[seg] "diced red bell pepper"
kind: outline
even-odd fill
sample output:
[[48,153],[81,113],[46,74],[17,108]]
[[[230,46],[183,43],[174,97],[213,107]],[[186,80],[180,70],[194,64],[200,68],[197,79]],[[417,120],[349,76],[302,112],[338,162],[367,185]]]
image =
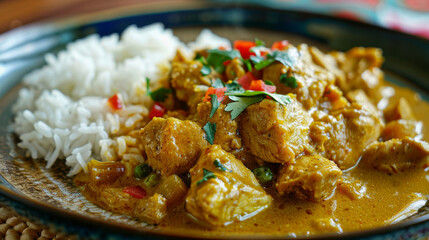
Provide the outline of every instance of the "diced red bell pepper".
[[232,60],[228,60],[222,63],[224,64],[222,65],[226,66],[230,63],[231,63]]
[[253,75],[251,72],[247,72],[247,73],[238,79],[237,81],[245,90],[249,90],[251,83],[254,80],[258,80]]
[[128,186],[124,188],[123,192],[127,193],[133,197],[136,198],[141,199],[145,197],[146,197],[147,193],[142,187],[133,185],[132,186]]
[[111,108],[115,110],[119,110],[123,108],[122,102],[118,95],[119,94],[116,94],[112,96],[108,99],[108,102]]
[[276,86],[270,85],[265,84],[264,81],[260,80],[253,80],[250,85],[249,90],[258,91],[263,91],[271,93],[274,93],[276,90]]
[[233,48],[239,51],[243,59],[249,59],[249,58],[251,54],[250,50],[251,48],[256,46],[256,43],[252,41],[236,40],[235,39],[233,46]]
[[149,113],[149,119],[151,120],[155,117],[161,117],[165,114],[166,110],[164,106],[157,102],[152,106],[152,107]]
[[226,87],[220,88],[215,88],[211,87],[206,91],[204,101],[206,102],[210,101],[211,97],[210,95],[215,94],[217,97],[219,102],[223,102],[224,98],[224,94],[227,89]]
[[284,50],[289,44],[290,43],[286,40],[281,40],[283,41],[278,41],[273,43],[271,49],[274,50]]

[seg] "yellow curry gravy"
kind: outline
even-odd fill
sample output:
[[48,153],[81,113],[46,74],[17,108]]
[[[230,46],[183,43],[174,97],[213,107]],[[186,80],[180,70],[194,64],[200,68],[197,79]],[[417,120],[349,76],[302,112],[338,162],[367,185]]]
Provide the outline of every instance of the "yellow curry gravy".
[[[266,192],[274,198],[273,203],[269,207],[256,215],[225,226],[212,227],[199,223],[190,217],[186,211],[184,197],[172,207],[168,207],[168,214],[157,224],[157,228],[163,231],[182,229],[199,232],[204,235],[233,234],[244,234],[255,233],[279,235],[305,235],[334,232],[345,232],[373,228],[397,222],[417,212],[419,208],[425,205],[429,193],[428,174],[423,165],[397,173],[390,174],[359,164],[344,171],[333,194],[326,199],[321,201],[302,200],[290,195],[279,196],[273,184],[264,188]],[[429,141],[429,104],[420,99],[419,95],[411,90],[388,83],[382,83],[390,89],[381,99],[377,106],[381,110],[385,109],[394,104],[402,97],[407,100],[417,120],[423,122],[422,140]],[[75,179],[76,184],[80,186],[86,185],[83,189],[82,193],[93,202],[111,211],[134,216],[133,209],[129,209],[119,206],[118,202],[125,201],[138,201],[132,198],[122,199],[122,193],[107,201],[100,195],[99,188],[88,187],[89,176],[81,172]],[[119,188],[127,185],[142,184],[132,176],[127,178],[121,178],[111,185]],[[148,190],[148,196],[155,192]],[[236,157],[240,159],[240,153]],[[125,168],[125,172],[130,170]]]
[[[410,216],[417,211],[416,207],[407,208],[414,205],[420,207],[424,204],[429,193],[429,180],[428,172],[423,169],[414,169],[398,174],[388,175],[384,173],[357,166],[342,175],[360,180],[362,184],[362,197],[358,199],[352,199],[346,195],[338,192],[328,200],[319,203],[279,197],[267,210],[242,222],[219,228],[209,228],[203,227],[191,220],[186,214],[183,206],[178,207],[158,226],[165,230],[182,228],[189,229],[198,229],[204,231],[204,234],[235,233],[263,233],[279,235],[292,234],[301,235],[332,232],[338,232],[338,224],[343,232],[374,228],[399,221],[405,216]],[[397,86],[393,84],[387,84],[396,90],[394,98],[406,97],[410,104],[416,117],[424,123],[423,134],[423,140],[429,140],[429,115],[424,113],[429,112],[429,104],[421,99],[418,94],[408,89]],[[271,189],[269,193],[276,195],[275,190]],[[335,219],[335,225],[327,219]]]

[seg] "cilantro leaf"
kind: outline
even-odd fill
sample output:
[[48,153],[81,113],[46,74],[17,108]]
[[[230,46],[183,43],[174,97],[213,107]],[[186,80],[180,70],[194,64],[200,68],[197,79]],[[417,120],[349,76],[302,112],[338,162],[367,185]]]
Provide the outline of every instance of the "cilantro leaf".
[[241,85],[235,80],[234,80],[230,83],[225,84],[226,89],[227,88],[226,92],[245,92],[245,91]]
[[217,77],[215,81],[211,86],[214,88],[223,88],[224,86],[224,84],[222,80],[218,78]]
[[226,67],[222,64],[226,61],[231,60],[235,58],[241,58],[239,51],[235,50],[227,50],[211,49],[213,50],[208,50],[209,56],[208,54],[207,61],[208,65],[212,66],[216,72],[221,73],[223,73]]
[[253,63],[256,70],[260,70],[268,66],[274,62],[276,61],[273,59],[268,59],[270,58],[265,59],[262,57],[255,56],[251,56],[250,59]]
[[211,73],[211,69],[210,66],[206,65],[203,65],[203,66],[200,71],[200,73],[204,76],[206,76],[210,74]]
[[150,79],[146,77],[146,86],[147,90],[146,94],[151,97],[153,101],[157,102],[161,102],[165,101],[165,100],[172,91],[171,90],[171,89],[164,88],[162,87],[158,89],[153,92],[150,91]]
[[206,135],[205,139],[211,144],[213,145],[214,138],[216,131],[216,123],[207,122],[203,127],[204,132],[205,130]]
[[293,89],[298,87],[296,78],[292,76],[288,77],[287,74],[282,74],[280,77],[280,82],[286,86],[291,87]]
[[281,63],[286,66],[292,67],[292,66],[296,61],[299,56],[299,53],[297,49],[293,48],[292,48],[287,51],[279,51],[277,50],[267,54],[266,58],[262,57],[258,51],[254,51],[255,47],[251,50],[255,52],[256,56],[251,56],[250,59],[253,62],[255,69],[260,70],[268,66],[276,61],[280,62]]
[[235,96],[236,97],[245,97],[264,96],[268,96],[272,98],[274,100],[278,102],[283,105],[285,105],[289,104],[291,100],[289,96],[287,95],[278,94],[265,92],[266,91],[252,91],[248,90],[243,93],[225,93],[225,95],[229,96],[230,99]]
[[275,86],[273,85],[275,85],[272,81],[268,80],[266,80],[263,82],[267,85]]
[[210,118],[212,118],[216,111],[219,107],[220,103],[218,100],[217,95],[213,94],[210,95],[211,99],[211,107]]
[[256,103],[261,102],[267,96],[271,97],[274,100],[278,102],[283,105],[287,105],[291,100],[289,96],[285,95],[270,93],[263,91],[250,91],[248,90],[243,93],[235,92],[231,92],[225,93],[233,102],[228,103],[226,107],[225,106],[225,111],[231,111],[231,119],[233,120],[240,114],[249,106]]
[[226,107],[225,106],[225,111],[231,111],[231,120],[233,120],[241,114],[247,107],[251,105],[262,101],[265,97],[266,96],[261,95],[259,96],[247,97],[229,96],[229,97],[233,102],[228,103]]
[[286,66],[292,67],[292,66],[297,59],[299,55],[299,53],[296,49],[292,48],[287,51],[274,51],[271,53],[267,55],[267,59],[273,59],[281,63]]
[[212,172],[204,168],[203,169],[203,173],[204,175],[202,179],[196,182],[197,186],[207,181],[211,178],[216,178],[216,175]]
[[242,62],[246,65],[247,71],[251,72],[252,70],[252,65],[250,59],[242,59]]
[[165,100],[172,91],[169,89],[161,87],[161,88],[158,89],[150,93],[151,98],[156,102],[161,102],[165,101]]
[[256,46],[265,46],[265,42],[259,39],[255,38],[255,42]]
[[215,159],[213,163],[216,168],[224,172],[226,171],[231,172],[233,171],[228,171],[228,169],[217,159]]

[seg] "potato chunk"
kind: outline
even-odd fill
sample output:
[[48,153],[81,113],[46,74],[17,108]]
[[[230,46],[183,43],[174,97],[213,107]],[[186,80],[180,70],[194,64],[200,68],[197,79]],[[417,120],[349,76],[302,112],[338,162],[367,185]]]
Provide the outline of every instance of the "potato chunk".
[[311,156],[302,156],[296,159],[295,164],[292,164],[285,166],[280,170],[276,185],[275,186],[279,194],[292,194],[301,199],[308,199],[316,201],[323,200],[330,196],[334,191],[338,181],[343,172],[337,167],[335,163],[325,158],[318,155],[313,155]]
[[[186,209],[192,216],[201,221],[211,225],[217,226],[226,225],[235,221],[240,221],[268,207],[272,201],[272,197],[265,192],[251,171],[244,166],[241,161],[237,160],[233,155],[226,152],[218,145],[212,145],[204,149],[202,154],[196,165],[190,171],[192,183],[186,199]],[[209,172],[213,173],[214,177],[202,178]]]
[[300,103],[295,99],[294,95],[290,94],[291,102],[285,106],[271,100],[266,99],[259,103],[251,105],[247,108],[240,121],[240,132],[244,146],[244,150],[268,162],[279,163],[290,163],[294,161],[295,156],[303,152],[308,144],[308,134],[311,117],[304,109]]
[[361,160],[362,164],[367,164],[372,167],[383,172],[390,174],[398,173],[411,168],[414,168],[427,162],[427,156],[429,156],[429,143],[423,141],[419,141],[409,138],[402,139],[394,139],[384,142],[378,142],[371,145],[366,149],[362,155],[362,159]]
[[146,153],[149,165],[155,169],[160,171],[162,175],[166,176],[183,173],[193,166],[201,153],[201,149],[207,145],[207,142],[204,138],[204,133],[200,126],[196,123],[191,121],[184,121],[174,118],[169,118],[165,119],[161,118],[154,118],[151,122],[142,129],[140,133],[142,144]]

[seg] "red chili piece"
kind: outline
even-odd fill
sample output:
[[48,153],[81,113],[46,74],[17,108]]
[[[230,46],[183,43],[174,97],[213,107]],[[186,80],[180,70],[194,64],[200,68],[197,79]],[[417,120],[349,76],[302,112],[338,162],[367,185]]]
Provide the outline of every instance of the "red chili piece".
[[156,102],[152,107],[149,113],[149,119],[151,120],[155,117],[161,117],[165,114],[166,110],[164,106],[159,103]]
[[283,50],[288,46],[289,42],[286,40],[281,40],[283,41],[278,41],[273,43],[271,49],[274,50]]
[[205,92],[204,102],[206,102],[210,101],[211,98],[210,95],[215,94],[217,97],[219,102],[223,102],[224,98],[224,94],[227,89],[226,87],[220,88],[215,88],[211,87]]
[[138,186],[128,186],[124,188],[123,192],[127,193],[133,197],[136,198],[141,199],[145,197],[146,197],[147,193],[142,187]]
[[270,93],[274,93],[276,90],[276,86],[270,85],[265,84],[262,80],[253,80],[250,85],[249,90],[260,91],[265,91]]
[[234,49],[237,49],[240,53],[243,59],[249,59],[250,55],[252,55],[250,51],[251,48],[256,46],[256,43],[252,41],[236,40],[235,40],[233,45]]
[[116,94],[112,96],[108,99],[108,102],[112,109],[117,110],[122,109],[123,106],[122,105],[121,99],[119,98],[118,94]]

